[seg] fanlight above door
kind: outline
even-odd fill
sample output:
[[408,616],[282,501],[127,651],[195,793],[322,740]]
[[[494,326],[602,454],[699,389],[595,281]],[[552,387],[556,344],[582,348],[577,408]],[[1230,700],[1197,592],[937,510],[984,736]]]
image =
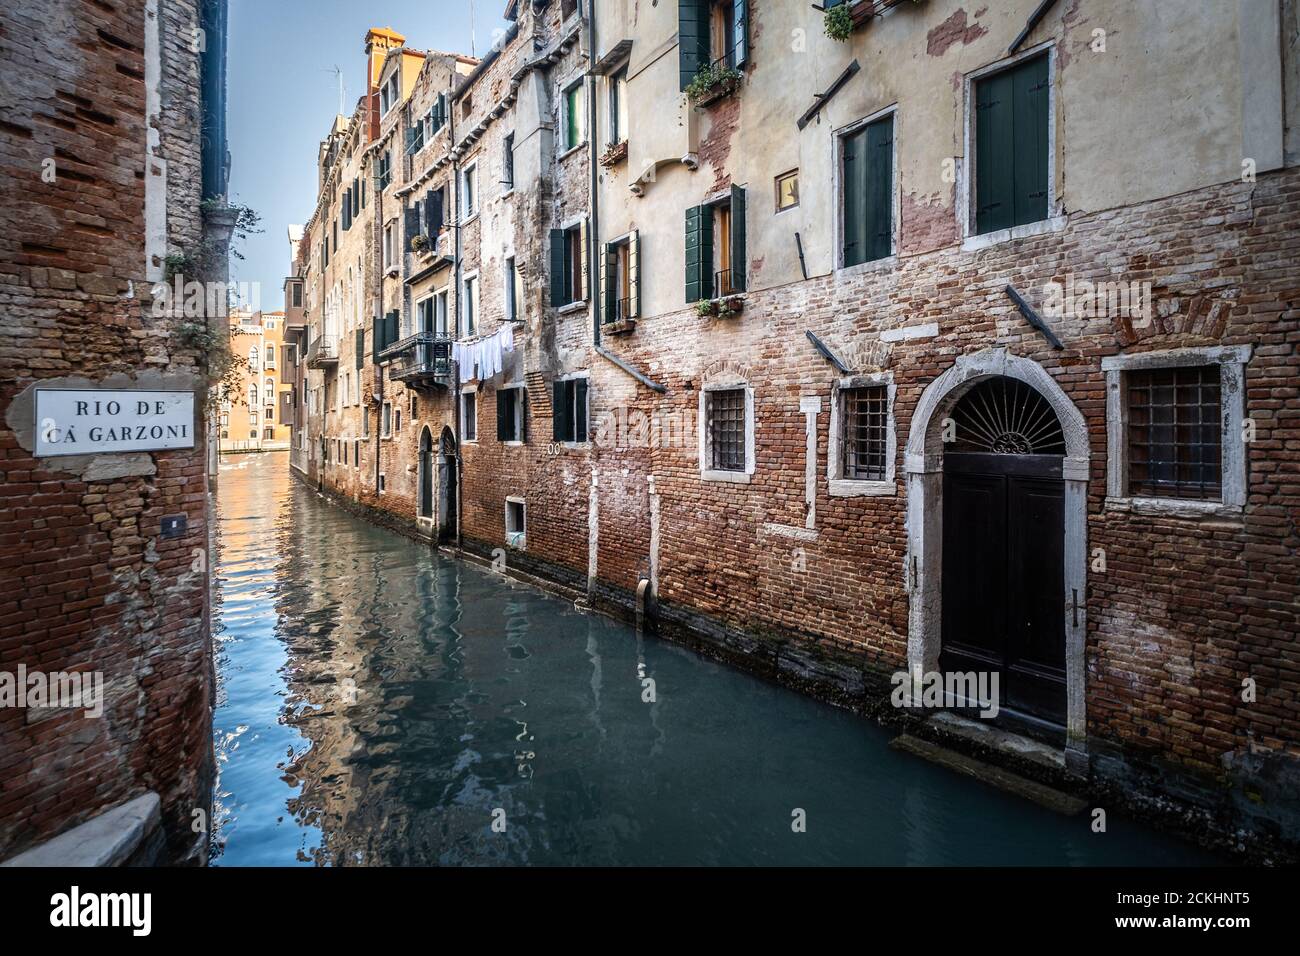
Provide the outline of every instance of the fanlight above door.
[[1052,407],[1038,391],[1018,379],[1000,376],[981,380],[959,400],[951,415],[955,426],[955,442],[948,446],[952,451],[1020,455],[1065,455],[1065,443],[1062,427]]

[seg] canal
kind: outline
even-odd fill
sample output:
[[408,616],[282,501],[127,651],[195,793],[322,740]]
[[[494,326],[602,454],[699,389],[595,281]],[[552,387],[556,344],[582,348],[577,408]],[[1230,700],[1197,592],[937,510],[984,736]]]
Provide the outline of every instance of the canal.
[[[218,686],[214,741],[218,764],[212,859],[214,865],[536,864],[1167,865],[1215,862],[1197,849],[1110,813],[1106,833],[1092,833],[1088,815],[1066,818],[887,747],[890,733],[868,721],[706,660],[598,615],[580,613],[570,602],[446,556],[349,515],[289,476],[287,452],[226,457],[217,495],[215,632]],[[646,702],[641,673],[654,681],[654,702]],[[806,832],[791,830],[796,809],[806,814]]]

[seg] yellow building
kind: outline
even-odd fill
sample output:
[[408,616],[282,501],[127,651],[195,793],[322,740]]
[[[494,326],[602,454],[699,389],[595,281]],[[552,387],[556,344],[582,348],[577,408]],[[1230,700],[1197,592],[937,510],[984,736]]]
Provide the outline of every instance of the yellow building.
[[225,453],[289,449],[293,410],[293,384],[290,370],[296,357],[288,354],[283,340],[285,315],[283,311],[267,312],[233,309],[229,317],[232,354],[236,357],[240,380],[238,386],[220,408],[220,452]]

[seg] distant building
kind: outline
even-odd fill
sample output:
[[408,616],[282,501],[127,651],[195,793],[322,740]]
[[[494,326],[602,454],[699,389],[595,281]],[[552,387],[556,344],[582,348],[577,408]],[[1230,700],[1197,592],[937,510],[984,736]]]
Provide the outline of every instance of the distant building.
[[230,344],[238,380],[225,397],[219,398],[219,443],[221,453],[253,452],[287,450],[290,446],[294,396],[293,373],[297,358],[289,354],[297,347],[284,344],[285,312],[254,312],[235,308],[230,314]]

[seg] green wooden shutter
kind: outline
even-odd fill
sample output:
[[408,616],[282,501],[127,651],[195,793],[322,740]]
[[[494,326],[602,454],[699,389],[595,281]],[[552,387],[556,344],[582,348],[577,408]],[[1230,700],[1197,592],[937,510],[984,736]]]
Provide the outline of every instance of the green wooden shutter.
[[407,207],[404,211],[405,243],[405,249],[409,252],[412,248],[412,241],[419,232],[420,226],[420,210],[416,207]]
[[685,216],[685,298],[687,303],[693,303],[702,299],[711,298],[711,271],[713,258],[712,239],[712,210],[707,206],[688,207]]
[[355,368],[360,369],[363,367],[365,350],[365,331],[364,327],[359,327],[355,332]]
[[678,35],[680,88],[683,92],[700,69],[710,61],[709,30],[708,14],[709,0],[678,0],[679,14],[679,31]]
[[842,189],[843,207],[842,211],[843,233],[842,266],[847,267],[866,261],[865,229],[866,225],[866,186],[865,181],[866,155],[866,130],[858,130],[842,139]]
[[497,440],[502,441],[513,440],[514,436],[510,433],[513,429],[511,402],[508,390],[498,389],[495,394],[496,398]]
[[603,243],[602,266],[600,274],[600,296],[604,322],[613,322],[616,318],[616,307],[617,291],[616,284],[617,254],[613,243]]
[[731,215],[730,257],[731,269],[731,287],[733,291],[740,292],[744,291],[747,272],[746,245],[746,205],[744,188],[733,185],[731,189],[730,209]]
[[588,386],[588,380],[584,378],[572,380],[574,400],[574,413],[573,440],[579,442],[587,442],[588,422],[587,406]]
[[371,355],[373,363],[378,364],[379,360],[379,354],[382,350],[382,342],[383,320],[378,316],[373,319],[372,340],[372,351]]
[[748,36],[748,17],[747,0],[732,0],[733,6],[733,34],[732,65],[738,69],[745,65],[747,58]]
[[631,317],[639,317],[641,313],[641,281],[639,231],[633,230],[629,237],[629,276],[630,304],[629,312]]
[[1013,103],[1013,86],[1011,72],[1004,72],[977,82],[976,90],[976,230],[981,233],[1007,228],[1014,224]]
[[866,168],[864,237],[866,262],[890,256],[892,248],[893,115],[868,125],[866,132],[864,164]]
[[564,292],[565,280],[565,234],[563,229],[551,229],[549,233],[550,237],[549,257],[550,261],[550,303],[552,307],[558,307],[566,304]]
[[574,424],[572,413],[571,390],[572,381],[555,380],[553,384],[553,441],[572,441]]
[[385,348],[397,342],[399,337],[399,325],[400,313],[395,310],[388,313],[385,334]]
[[1029,61],[1015,69],[1012,76],[1014,149],[1013,154],[1014,197],[1014,225],[1040,221],[1048,216],[1048,128],[1050,88],[1048,73],[1048,57],[1044,55]]

